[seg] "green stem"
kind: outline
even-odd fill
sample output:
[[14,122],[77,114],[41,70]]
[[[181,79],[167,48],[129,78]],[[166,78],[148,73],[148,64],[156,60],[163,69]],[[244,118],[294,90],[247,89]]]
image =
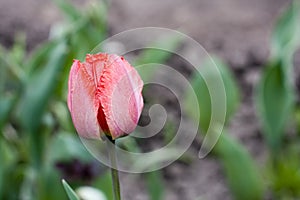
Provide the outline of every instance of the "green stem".
[[117,170],[113,168],[111,168],[112,179],[113,183],[114,199],[117,200],[121,200],[120,191],[120,186],[119,179],[118,170]]
[[121,200],[120,190],[119,173],[117,169],[117,162],[115,148],[115,140],[109,140],[113,143],[113,147],[111,148],[109,148],[109,154],[111,162],[111,170],[112,180],[113,186],[114,200]]

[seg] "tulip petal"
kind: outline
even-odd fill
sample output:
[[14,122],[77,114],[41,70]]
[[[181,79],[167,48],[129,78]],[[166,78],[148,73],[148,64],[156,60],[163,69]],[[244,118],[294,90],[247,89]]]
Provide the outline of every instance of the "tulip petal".
[[143,107],[143,101],[141,93],[143,85],[143,83],[139,76],[137,72],[124,58],[116,55],[109,55],[109,60],[105,63],[100,82],[99,88],[100,94],[100,100],[103,110],[111,135],[113,139],[132,132],[136,126]]
[[99,138],[102,131],[99,125],[97,116],[100,103],[99,98],[96,98],[96,91],[100,76],[102,72],[103,66],[103,61],[97,60],[95,62],[95,58],[90,55],[87,55],[86,62],[82,63],[76,59],[71,68],[69,79],[69,84],[68,105],[74,125],[79,135],[83,137],[90,138]]

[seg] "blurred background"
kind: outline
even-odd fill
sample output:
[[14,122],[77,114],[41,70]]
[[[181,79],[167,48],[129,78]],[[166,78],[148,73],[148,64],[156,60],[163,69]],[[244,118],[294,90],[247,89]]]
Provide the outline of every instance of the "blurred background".
[[[87,200],[79,189],[83,186],[90,186],[101,191],[106,199],[112,199],[111,180],[108,168],[97,161],[87,152],[80,141],[72,124],[66,104],[68,72],[74,58],[82,60],[99,43],[110,36],[132,28],[151,26],[157,26],[178,30],[195,39],[212,55],[221,73],[225,86],[227,105],[226,123],[223,133],[213,151],[203,159],[198,159],[198,153],[203,137],[211,118],[211,100],[203,78],[182,58],[159,50],[144,50],[128,55],[133,66],[146,63],[160,63],[169,65],[184,75],[192,84],[198,98],[201,115],[199,134],[187,152],[177,161],[161,170],[143,174],[121,173],[122,199],[139,200],[183,200],[229,200],[233,199],[242,200],[278,199],[287,200],[300,199],[300,49],[300,10],[299,1],[279,0],[232,0],[218,1],[192,0],[186,1],[174,0],[154,1],[128,0],[109,0],[105,1],[89,0],[23,0],[0,1],[0,195],[0,199],[27,199],[33,200],[68,199],[60,179],[65,179],[81,198]],[[148,109],[153,104],[158,103],[164,106],[171,117],[157,136],[148,140],[136,139],[132,138],[119,144],[122,148],[145,152],[169,141],[176,132],[180,115],[176,98],[162,87],[148,86],[144,89],[145,107],[140,121],[140,125],[149,123]],[[167,48],[181,50],[185,45],[174,37],[167,41],[161,41]],[[212,80],[218,76],[210,70],[209,63],[202,73]],[[189,102],[190,91],[186,91],[184,103],[188,110],[194,107]]]

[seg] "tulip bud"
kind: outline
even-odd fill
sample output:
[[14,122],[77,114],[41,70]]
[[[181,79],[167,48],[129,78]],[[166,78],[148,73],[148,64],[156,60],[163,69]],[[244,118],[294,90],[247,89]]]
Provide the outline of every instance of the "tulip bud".
[[137,125],[143,106],[143,98],[141,92],[143,87],[143,83],[137,71],[122,57],[111,54],[100,53],[95,55],[87,54],[86,61],[82,63],[78,60],[74,60],[69,76],[68,107],[71,114],[72,120],[77,131],[80,136],[91,139],[98,139],[103,133],[114,139],[132,132]]

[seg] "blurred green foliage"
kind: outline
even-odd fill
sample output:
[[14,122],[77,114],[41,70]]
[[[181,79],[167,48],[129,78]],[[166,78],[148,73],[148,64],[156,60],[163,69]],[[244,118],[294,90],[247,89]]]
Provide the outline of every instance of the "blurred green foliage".
[[299,199],[300,195],[300,177],[299,170],[300,162],[299,155],[300,151],[299,146],[299,142],[288,145],[285,150],[278,154],[276,159],[276,163],[270,161],[267,165],[269,180],[268,184],[271,186],[273,191],[274,191],[273,195],[275,199]]
[[[270,161],[266,168],[269,176],[269,180],[268,184],[273,194],[273,198],[278,199],[299,199],[300,180],[299,175],[300,164],[299,153],[299,135],[292,135],[288,137],[286,134],[292,132],[291,127],[295,128],[299,127],[299,122],[297,119],[297,111],[299,106],[296,102],[297,93],[294,84],[294,73],[293,56],[300,45],[300,1],[294,0],[278,19],[273,31],[271,45],[271,56],[269,61],[265,67],[259,84],[257,90],[256,100],[257,104],[257,111],[262,122],[263,132],[270,151]],[[292,127],[295,122],[297,127]]]
[[[0,155],[1,161],[0,174],[0,199],[63,199],[67,198],[60,181],[64,172],[58,170],[57,164],[62,162],[64,166],[76,159],[83,166],[93,164],[93,159],[76,136],[66,105],[67,80],[68,74],[73,58],[84,58],[85,54],[105,38],[107,33],[106,18],[106,5],[100,2],[95,2],[87,7],[83,13],[67,1],[56,0],[56,3],[66,16],[64,24],[52,28],[50,40],[42,44],[29,55],[26,51],[25,36],[21,34],[17,35],[15,45],[10,49],[0,48],[0,69],[1,79],[0,90],[1,94],[0,105],[0,128],[1,132],[0,139]],[[96,177],[88,182],[93,185],[93,181],[98,181]],[[72,180],[74,184],[81,180]],[[81,181],[80,185],[87,184]]]
[[[214,149],[214,152],[223,165],[229,185],[235,199],[240,200],[259,200],[263,199],[263,192],[264,190],[261,177],[255,164],[247,150],[227,133],[226,126],[237,108],[239,101],[239,91],[236,83],[227,65],[221,60],[213,57],[212,60],[207,60],[201,67],[201,74],[197,72],[192,78],[192,83],[193,89],[187,92],[185,106],[189,114],[193,113],[192,111],[195,105],[190,102],[190,97],[195,91],[199,104],[200,116],[199,127],[205,135],[210,125],[211,126],[218,126],[217,122],[212,122],[212,102],[207,83],[208,82],[216,80],[221,77],[223,82],[226,96],[226,111],[225,127],[222,132]],[[221,105],[224,100],[221,97],[216,100],[218,100],[217,105]],[[218,71],[213,69],[214,65],[217,67]],[[191,115],[196,120],[195,116]]]
[[257,89],[257,103],[258,113],[262,121],[265,136],[269,146],[271,149],[273,154],[277,154],[281,147],[284,131],[293,111],[295,103],[295,91],[292,79],[293,75],[293,56],[300,44],[300,2],[296,0],[291,3],[289,7],[278,20],[273,32],[272,38],[271,49],[272,54],[268,64],[265,67],[264,71]]
[[[209,89],[206,83],[212,83],[221,77],[223,82],[226,96],[226,111],[225,122],[227,123],[232,115],[235,111],[238,105],[239,101],[239,93],[238,88],[229,69],[229,67],[221,60],[219,58],[213,57],[212,60],[205,60],[200,69],[199,68],[200,73],[196,72],[193,76],[191,81],[193,89],[187,93],[186,101],[185,106],[189,114],[193,114],[194,107],[195,105],[191,102],[192,100],[191,96],[195,92],[197,97],[199,106],[200,114],[200,118],[199,125],[202,131],[206,133],[210,125],[212,116],[212,101]],[[220,102],[215,105],[220,105],[222,101],[224,101],[222,94],[217,94],[217,100]],[[218,68],[215,71],[214,65]]]
[[[15,44],[9,50],[0,46],[0,132],[0,199],[25,199],[38,200],[67,199],[78,199],[66,181],[61,184],[61,180],[65,175],[63,170],[58,170],[58,164],[62,163],[64,167],[76,160],[78,166],[85,166],[94,165],[93,159],[83,146],[75,133],[66,105],[68,71],[74,58],[81,59],[99,43],[107,37],[107,5],[97,1],[85,8],[84,13],[67,1],[61,0],[54,0],[65,16],[65,22],[52,28],[49,40],[29,54],[26,50],[25,35],[21,34],[17,35]],[[244,146],[230,135],[226,129],[239,104],[239,90],[228,66],[221,60],[217,58],[213,59],[219,70],[225,86],[227,111],[225,128],[214,150],[214,155],[224,167],[224,171],[234,198],[238,200],[259,200],[264,198],[264,194],[268,191],[274,199],[300,199],[300,180],[299,171],[300,165],[299,152],[300,141],[299,134],[290,141],[285,137],[287,132],[287,124],[292,118],[292,114],[296,113],[296,125],[300,131],[299,105],[296,104],[296,92],[292,81],[293,73],[292,57],[300,44],[300,10],[299,1],[295,0],[277,21],[272,37],[271,50],[271,57],[264,69],[256,94],[257,112],[262,122],[263,132],[270,151],[270,160],[265,167],[266,174],[260,173],[256,164]],[[197,96],[201,113],[199,124],[202,131],[207,131],[211,118],[211,101],[207,86],[202,76],[195,74],[192,78],[193,88]],[[98,165],[99,171],[94,177],[87,180],[78,178],[67,180],[74,188],[87,184],[100,189],[104,192],[108,199],[112,199],[111,176],[103,167]],[[158,171],[144,174],[146,184],[150,199],[165,199],[165,187],[162,173]],[[170,57],[170,53],[150,49],[142,52],[138,58],[133,62],[135,65],[151,63],[163,63]],[[126,149],[139,153],[140,149],[135,140],[129,138],[119,143]],[[213,81],[217,76],[209,67],[210,61],[202,68],[204,77]],[[177,48],[179,42],[177,38],[163,41],[165,46],[169,49]],[[165,140],[169,141],[174,130],[171,124],[165,131]],[[187,95],[186,105],[188,110],[193,108]],[[153,76],[153,72],[149,72],[145,77]]]
[[251,157],[251,156],[245,147],[229,135],[224,131],[221,136],[215,148],[216,153],[223,165],[230,188],[233,193],[234,199],[241,200],[259,200],[263,199],[263,195],[264,189],[263,181],[254,160]]
[[[271,56],[268,63],[265,67],[260,81],[257,87],[256,98],[257,112],[262,123],[263,133],[270,151],[270,163],[266,167],[267,175],[259,173],[258,168],[248,152],[239,142],[235,140],[224,129],[213,151],[223,164],[227,179],[234,198],[238,200],[252,199],[263,199],[266,192],[266,185],[273,199],[299,199],[299,189],[300,185],[299,178],[300,161],[299,156],[299,148],[290,148],[291,146],[300,145],[299,135],[297,135],[293,142],[286,142],[285,132],[292,130],[286,130],[288,121],[290,125],[291,118],[293,113],[296,113],[296,123],[299,123],[299,111],[295,110],[295,104],[296,90],[294,89],[293,74],[293,56],[300,44],[300,2],[296,0],[291,2],[288,7],[279,18],[276,24],[272,35],[271,52]],[[201,66],[201,75],[197,72],[192,79],[193,87],[193,91],[187,91],[186,106],[188,110],[192,110],[194,105],[190,103],[189,94],[195,91],[199,102],[200,116],[199,127],[205,134],[208,129],[209,125],[216,125],[212,121],[212,103],[211,96],[205,81],[211,79],[215,80],[219,77],[218,73],[214,73],[210,65],[214,63],[216,64],[223,80],[226,94],[226,107],[227,105],[226,124],[234,112],[237,106],[239,93],[236,84],[228,70],[228,67],[218,59],[214,58],[214,62],[208,61]],[[191,118],[196,118],[192,114]],[[263,182],[263,176],[266,181]]]
[[[68,1],[60,0],[54,0],[65,16],[64,22],[53,26],[50,32],[50,38],[29,54],[26,50],[25,35],[21,34],[17,35],[14,46],[10,49],[6,49],[0,46],[0,91],[1,95],[0,102],[0,158],[1,162],[0,169],[0,199],[37,199],[42,200],[76,198],[72,189],[64,180],[61,185],[61,178],[65,177],[72,186],[76,187],[87,184],[102,190],[108,199],[112,199],[111,176],[103,168],[98,166],[98,173],[88,180],[78,178],[72,178],[72,174],[68,174],[76,164],[76,169],[86,167],[95,167],[94,159],[86,150],[75,133],[66,104],[68,74],[74,58],[83,60],[85,56],[89,52],[107,37],[107,4],[102,1],[95,1],[80,10]],[[151,199],[163,199],[164,188],[161,174],[157,171],[146,176],[147,186]],[[164,63],[172,54],[158,50],[151,49],[142,51],[134,64],[142,64],[151,62]],[[174,49],[179,45],[179,40],[175,38],[168,38],[171,40],[164,40],[162,45],[169,49]],[[127,147],[139,149],[138,144],[133,141]],[[148,78],[153,75],[147,74]],[[63,192],[64,187],[67,193]],[[156,188],[160,188],[158,193]]]

